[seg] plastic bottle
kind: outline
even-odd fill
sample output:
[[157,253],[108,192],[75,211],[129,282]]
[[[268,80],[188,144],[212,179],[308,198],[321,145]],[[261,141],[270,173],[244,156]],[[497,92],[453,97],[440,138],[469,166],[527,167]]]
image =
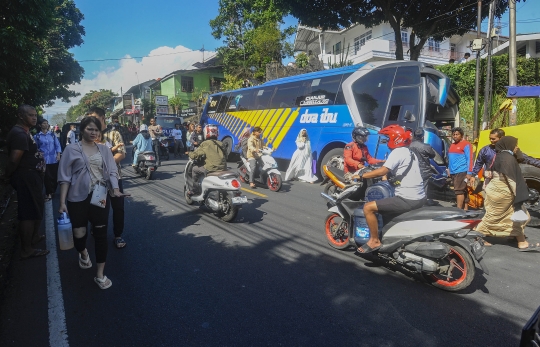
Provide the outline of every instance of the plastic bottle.
[[69,218],[64,211],[59,217],[57,221],[58,221],[58,233],[60,249],[63,250],[68,250],[73,248],[74,246],[73,238],[72,225]]
[[[357,209],[354,213],[354,239],[357,245],[361,245],[365,244],[369,240],[370,234],[370,230],[368,226],[364,215],[362,209]],[[382,216],[379,214],[377,214],[378,223],[379,227],[379,238],[381,238],[381,234],[380,230],[382,229],[383,223]]]

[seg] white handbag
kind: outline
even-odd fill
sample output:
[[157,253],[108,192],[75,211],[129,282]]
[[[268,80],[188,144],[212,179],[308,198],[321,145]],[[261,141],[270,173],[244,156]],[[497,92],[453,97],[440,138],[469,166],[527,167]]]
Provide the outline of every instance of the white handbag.
[[106,206],[107,196],[107,187],[105,182],[97,182],[94,186],[90,203],[93,205],[103,208],[107,207]]

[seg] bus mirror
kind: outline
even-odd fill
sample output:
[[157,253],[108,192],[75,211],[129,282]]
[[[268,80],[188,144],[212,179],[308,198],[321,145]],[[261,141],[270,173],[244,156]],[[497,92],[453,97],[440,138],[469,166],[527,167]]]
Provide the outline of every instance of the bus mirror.
[[450,79],[448,78],[440,78],[439,81],[439,92],[438,101],[439,105],[443,106],[444,107],[446,103],[448,94],[448,90],[450,87]]

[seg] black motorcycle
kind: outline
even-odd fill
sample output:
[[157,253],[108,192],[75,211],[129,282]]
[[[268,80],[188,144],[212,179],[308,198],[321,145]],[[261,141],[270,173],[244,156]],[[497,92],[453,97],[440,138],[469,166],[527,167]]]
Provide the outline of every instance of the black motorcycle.
[[[155,152],[151,151],[146,151],[138,154],[136,164],[134,167],[134,171],[149,181],[151,179],[153,174],[157,169],[156,157]],[[135,151],[133,151],[133,156],[135,155]]]

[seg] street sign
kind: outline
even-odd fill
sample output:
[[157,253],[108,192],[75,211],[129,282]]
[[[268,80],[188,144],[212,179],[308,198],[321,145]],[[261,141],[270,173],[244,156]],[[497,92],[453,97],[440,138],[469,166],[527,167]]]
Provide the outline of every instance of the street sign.
[[158,95],[155,97],[155,101],[156,105],[163,106],[168,106],[168,96]]
[[123,97],[123,106],[124,110],[127,110],[131,111],[133,107],[133,95],[131,94],[124,94]]
[[195,109],[193,108],[183,108],[181,111],[181,116],[193,116],[197,114]]
[[156,113],[159,114],[168,114],[168,106],[156,106]]

